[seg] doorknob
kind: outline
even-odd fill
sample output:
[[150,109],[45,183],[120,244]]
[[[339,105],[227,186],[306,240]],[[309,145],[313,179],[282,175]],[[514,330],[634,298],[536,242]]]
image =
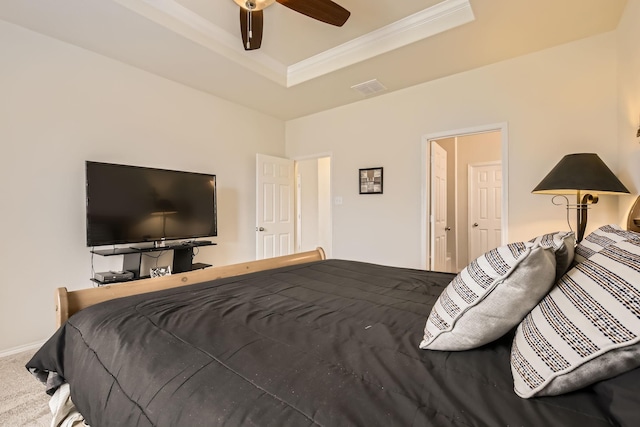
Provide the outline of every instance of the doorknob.
[[479,224],[477,222],[472,225],[474,227],[478,227]]
[[265,228],[263,227],[256,227],[256,231],[265,231]]
[[451,229],[451,227],[447,226],[446,228],[445,226],[445,231],[450,231]]

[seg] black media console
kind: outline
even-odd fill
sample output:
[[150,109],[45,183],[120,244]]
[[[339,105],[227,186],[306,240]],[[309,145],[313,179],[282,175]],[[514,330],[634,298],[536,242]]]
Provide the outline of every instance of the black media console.
[[141,261],[143,253],[165,251],[171,250],[174,251],[172,273],[180,273],[205,268],[211,266],[210,264],[198,263],[192,263],[194,248],[202,246],[209,246],[217,244],[210,241],[188,241],[190,242],[177,243],[164,246],[143,247],[139,248],[132,247],[92,250],[91,252],[97,255],[104,256],[124,255],[123,267],[122,270],[132,272],[134,276],[133,280],[142,278],[146,276],[141,275]]

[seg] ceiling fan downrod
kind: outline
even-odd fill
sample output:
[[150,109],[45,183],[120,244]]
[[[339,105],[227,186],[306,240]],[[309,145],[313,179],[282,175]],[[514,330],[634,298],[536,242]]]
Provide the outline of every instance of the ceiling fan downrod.
[[[249,49],[251,45],[250,42],[253,36],[252,31],[252,14],[251,9],[247,9],[247,36],[246,49]],[[249,3],[249,1],[246,2]],[[254,6],[255,8],[255,3]]]

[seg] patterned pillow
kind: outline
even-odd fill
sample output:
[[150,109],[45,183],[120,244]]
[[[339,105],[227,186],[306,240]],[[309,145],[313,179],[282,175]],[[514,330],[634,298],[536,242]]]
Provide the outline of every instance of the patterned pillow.
[[530,242],[515,243],[494,249],[479,257],[458,274],[444,290],[432,308],[424,329],[424,337],[419,346],[423,349],[456,351],[479,347],[500,337],[517,325],[524,317],[544,296],[555,282],[556,270],[555,251],[565,244],[565,235],[574,236],[570,233],[556,233],[559,237],[543,236]]
[[575,249],[575,234],[572,232],[557,232],[555,233],[549,233],[535,238],[530,241],[533,243],[537,243],[542,246],[549,247],[554,251],[556,262],[556,274],[555,281],[559,280],[567,271],[571,266],[574,259]]
[[569,392],[640,366],[640,240],[633,239],[616,243],[608,246],[573,268],[560,280],[558,284],[531,312],[518,326],[511,350],[511,368],[514,380],[514,389],[519,396],[529,398],[534,396],[553,395]]
[[588,235],[576,246],[575,253],[575,263],[582,262],[609,245],[626,240],[640,240],[640,234],[632,231],[624,230],[617,225],[611,224],[599,228]]

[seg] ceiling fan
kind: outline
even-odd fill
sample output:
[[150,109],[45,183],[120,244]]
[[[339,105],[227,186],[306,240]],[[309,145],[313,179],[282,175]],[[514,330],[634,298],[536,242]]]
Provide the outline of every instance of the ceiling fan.
[[350,16],[350,12],[339,5],[330,0],[234,0],[240,7],[240,24],[244,47],[245,50],[252,50],[259,49],[261,45],[263,29],[263,9],[271,5],[276,1],[284,6],[314,19],[336,26],[342,26]]

